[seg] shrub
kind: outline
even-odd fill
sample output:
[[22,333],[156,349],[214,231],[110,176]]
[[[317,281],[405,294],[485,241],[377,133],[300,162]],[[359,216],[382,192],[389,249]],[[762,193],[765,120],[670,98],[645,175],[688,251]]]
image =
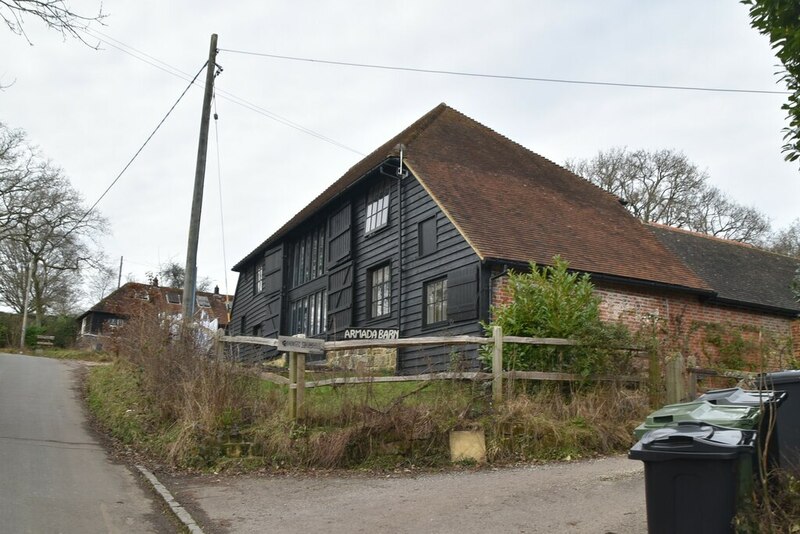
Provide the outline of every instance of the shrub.
[[37,343],[37,339],[39,335],[44,335],[46,331],[46,328],[42,326],[31,326],[26,328],[25,335],[25,345],[29,347],[34,347]]
[[[510,344],[504,346],[504,366],[509,369],[547,371],[568,371],[588,376],[592,374],[616,372],[627,368],[630,359],[613,348],[630,344],[630,334],[622,324],[605,324],[600,319],[599,307],[600,299],[595,293],[588,275],[569,272],[567,262],[556,255],[551,266],[540,267],[532,263],[529,272],[521,273],[511,271],[508,276],[508,286],[511,296],[510,303],[492,308],[493,321],[484,327],[490,332],[492,326],[501,326],[505,335],[564,338],[579,341],[578,346],[538,346]],[[482,358],[487,364],[491,362],[491,347],[482,352]]]
[[182,330],[167,316],[156,313],[146,313],[130,318],[114,339],[120,358],[135,367],[140,376],[140,386],[154,408],[158,426],[171,429],[164,444],[165,454],[175,465],[196,465],[214,461],[217,448],[213,442],[253,422],[255,413],[259,410],[259,381],[251,372],[230,362],[214,358],[201,339],[189,330]]

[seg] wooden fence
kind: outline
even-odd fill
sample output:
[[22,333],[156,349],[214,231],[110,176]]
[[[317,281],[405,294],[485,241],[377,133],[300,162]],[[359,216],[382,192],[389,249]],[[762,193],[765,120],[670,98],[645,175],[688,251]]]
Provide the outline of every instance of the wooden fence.
[[745,380],[753,380],[757,378],[758,373],[737,370],[694,367],[686,367],[684,356],[676,355],[667,359],[665,368],[666,390],[666,402],[669,404],[694,400],[698,397],[698,380],[714,377],[735,379],[740,381]]
[[[366,340],[326,341],[322,344],[324,352],[360,348],[393,348],[417,346],[454,345],[493,345],[492,372],[446,372],[395,376],[345,377],[305,382],[305,353],[288,352],[289,379],[272,373],[263,373],[261,378],[290,387],[289,412],[294,419],[304,417],[304,389],[325,386],[351,384],[441,380],[491,380],[493,401],[498,403],[503,401],[503,381],[526,380],[549,381],[585,381],[646,382],[648,378],[641,376],[597,376],[587,377],[577,374],[550,372],[520,371],[503,371],[503,347],[505,343],[545,346],[565,346],[578,345],[577,341],[566,339],[504,336],[501,327],[495,325],[492,337],[468,336],[445,336]],[[218,357],[224,357],[224,344],[252,344],[279,347],[279,339],[244,336],[226,336],[223,330],[219,330],[216,339],[216,352]],[[635,348],[619,349],[643,353],[643,349]]]

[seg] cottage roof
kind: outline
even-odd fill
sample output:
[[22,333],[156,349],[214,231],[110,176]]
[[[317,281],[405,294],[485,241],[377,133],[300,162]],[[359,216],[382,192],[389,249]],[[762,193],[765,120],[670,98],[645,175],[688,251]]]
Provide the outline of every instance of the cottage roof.
[[718,301],[753,305],[796,315],[800,313],[800,303],[795,300],[790,286],[800,264],[798,259],[766,251],[750,245],[662,225],[649,225],[652,232],[674,253],[678,256],[716,292]]
[[576,270],[709,292],[708,285],[665,248],[643,224],[627,212],[616,198],[585,180],[444,104],[441,104],[360,161],[233,268],[239,270],[254,257],[345,191],[388,158],[398,156],[398,144],[405,145],[404,162],[472,247],[481,259],[520,263],[550,264],[554,255],[561,255]]
[[[137,310],[144,306],[159,305],[159,310],[174,313],[182,313],[182,289],[158,286],[133,282],[128,282],[104,298],[78,317],[80,319],[90,313],[103,313],[123,317],[129,317]],[[220,327],[225,327],[228,323],[228,307],[226,303],[232,303],[233,297],[228,295],[197,291],[196,298],[209,306],[197,305],[195,310],[204,310],[208,315],[210,319],[216,318]]]

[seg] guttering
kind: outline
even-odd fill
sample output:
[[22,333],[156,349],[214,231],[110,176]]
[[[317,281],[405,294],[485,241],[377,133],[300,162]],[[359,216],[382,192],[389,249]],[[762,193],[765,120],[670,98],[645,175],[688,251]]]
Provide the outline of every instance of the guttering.
[[765,304],[745,302],[723,297],[717,297],[709,300],[708,303],[750,311],[764,312],[793,318],[800,318],[800,310],[779,307]]

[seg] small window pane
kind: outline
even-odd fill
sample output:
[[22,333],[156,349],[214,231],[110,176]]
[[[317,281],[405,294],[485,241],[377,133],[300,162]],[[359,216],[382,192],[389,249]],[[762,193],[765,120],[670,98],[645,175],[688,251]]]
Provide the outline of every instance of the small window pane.
[[201,307],[211,307],[211,305],[209,299],[206,295],[198,295],[196,299],[197,301],[197,305]]
[[256,268],[255,273],[255,278],[254,282],[255,282],[254,288],[256,293],[260,293],[263,289],[263,279],[264,271],[263,264],[259,264]]
[[182,299],[182,295],[178,293],[167,293],[166,297],[168,302],[171,304],[181,304]]
[[447,317],[447,278],[442,279],[429,282],[425,285],[425,315],[424,320],[425,324],[433,324],[446,321]]
[[390,195],[390,189],[388,184],[385,182],[375,187],[370,193],[367,198],[365,229],[365,233],[369,233],[387,224],[388,220],[388,215]]
[[388,264],[377,268],[369,272],[370,296],[370,316],[373,318],[390,314],[391,284],[390,265]]

